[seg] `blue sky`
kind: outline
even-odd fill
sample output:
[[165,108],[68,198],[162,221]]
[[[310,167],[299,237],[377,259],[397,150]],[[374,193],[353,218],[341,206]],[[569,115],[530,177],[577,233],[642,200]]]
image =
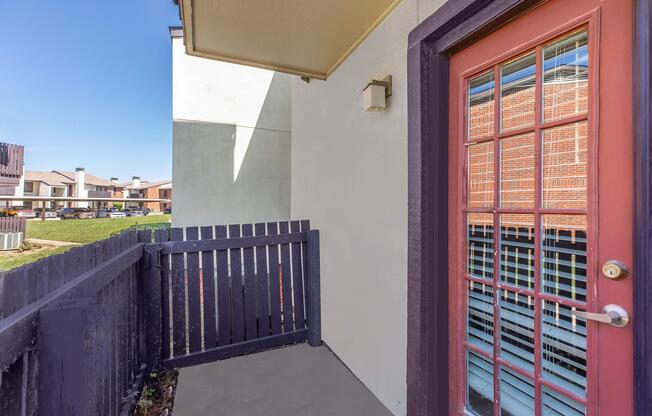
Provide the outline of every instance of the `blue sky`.
[[25,145],[26,151],[26,167],[32,170],[72,170],[79,165],[85,167],[87,172],[104,177],[117,176],[122,180],[130,180],[133,174],[151,180],[171,178],[172,157],[171,82],[171,45],[167,26],[179,26],[178,11],[171,0],[134,0],[126,1],[104,0],[0,0],[2,20],[0,24],[0,141]]

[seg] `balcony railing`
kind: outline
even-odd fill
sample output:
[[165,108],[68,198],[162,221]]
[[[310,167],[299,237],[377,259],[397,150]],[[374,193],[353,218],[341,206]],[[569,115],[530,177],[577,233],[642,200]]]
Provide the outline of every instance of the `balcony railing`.
[[39,415],[43,416],[131,414],[141,392],[145,375],[164,367],[183,367],[305,342],[313,346],[321,345],[319,231],[310,229],[308,220],[237,225],[178,228],[137,231],[133,229],[103,241],[79,247],[0,274],[0,400],[2,416]]
[[107,191],[89,190],[88,193],[88,197],[91,198],[111,198],[113,194],[109,191]]

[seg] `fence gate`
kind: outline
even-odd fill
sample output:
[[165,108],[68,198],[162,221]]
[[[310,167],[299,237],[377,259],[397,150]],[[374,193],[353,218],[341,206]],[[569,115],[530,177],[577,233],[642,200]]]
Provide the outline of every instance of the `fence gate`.
[[254,352],[288,344],[307,341],[312,345],[320,345],[319,231],[310,229],[308,220],[223,226],[190,227],[155,231],[153,244],[145,246],[146,289],[149,316],[148,335],[149,351],[159,351],[150,357],[153,366],[182,367]]

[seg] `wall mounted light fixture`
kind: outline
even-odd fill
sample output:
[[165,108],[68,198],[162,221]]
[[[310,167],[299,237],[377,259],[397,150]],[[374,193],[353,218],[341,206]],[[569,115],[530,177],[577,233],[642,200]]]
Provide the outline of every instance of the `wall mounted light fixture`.
[[363,90],[363,109],[366,111],[381,111],[385,110],[387,104],[385,100],[392,95],[392,77],[391,75],[381,80],[373,80],[369,82]]

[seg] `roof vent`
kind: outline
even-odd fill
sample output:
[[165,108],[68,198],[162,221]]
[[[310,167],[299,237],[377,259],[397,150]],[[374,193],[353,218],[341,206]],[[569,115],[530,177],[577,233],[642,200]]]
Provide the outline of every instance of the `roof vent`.
[[85,168],[81,167],[77,167],[76,169],[75,167],[75,172],[84,171],[85,171]]

